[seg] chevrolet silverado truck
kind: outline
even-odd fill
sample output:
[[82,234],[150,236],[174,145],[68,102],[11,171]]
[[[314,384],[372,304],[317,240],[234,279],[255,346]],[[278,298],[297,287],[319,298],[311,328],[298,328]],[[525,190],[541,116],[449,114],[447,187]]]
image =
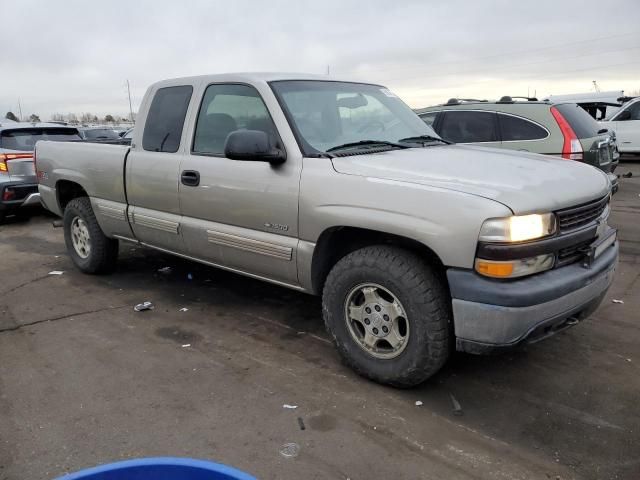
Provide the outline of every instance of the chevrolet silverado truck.
[[402,387],[420,384],[440,369],[454,349],[480,353],[537,341],[583,320],[599,305],[612,281],[618,258],[616,230],[608,226],[610,181],[603,172],[583,164],[535,154],[454,144],[443,140],[391,91],[379,85],[333,80],[323,76],[280,74],[227,74],[166,80],[150,86],[143,100],[131,145],[37,142],[36,167],[41,198],[47,208],[63,218],[65,240],[69,255],[80,270],[93,275],[114,270],[120,241],[131,242],[322,297],[325,326],[346,363],[357,372],[376,381]]

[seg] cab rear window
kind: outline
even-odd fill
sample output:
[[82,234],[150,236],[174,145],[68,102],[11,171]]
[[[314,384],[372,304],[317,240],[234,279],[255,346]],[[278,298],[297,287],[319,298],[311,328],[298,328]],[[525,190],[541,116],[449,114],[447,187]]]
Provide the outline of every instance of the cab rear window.
[[579,139],[596,137],[601,127],[599,125],[584,109],[576,104],[566,103],[568,104],[558,104],[554,107],[559,110],[562,115],[570,125]]
[[30,128],[3,130],[0,134],[0,148],[21,151],[33,151],[35,147],[36,142],[40,140],[61,141],[76,141],[81,139],[76,128],[52,128]]

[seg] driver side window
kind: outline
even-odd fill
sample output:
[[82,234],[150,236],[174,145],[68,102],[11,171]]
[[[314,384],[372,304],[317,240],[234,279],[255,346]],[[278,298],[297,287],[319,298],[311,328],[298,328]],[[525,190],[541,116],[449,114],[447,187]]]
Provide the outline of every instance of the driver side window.
[[224,148],[227,136],[234,131],[243,129],[264,131],[270,138],[273,146],[278,144],[277,130],[262,99],[256,89],[248,85],[232,84],[213,84],[206,89],[199,112],[194,137],[192,152],[209,155],[224,155]]
[[636,103],[629,107],[628,110],[630,114],[628,120],[640,120],[640,102],[636,102]]

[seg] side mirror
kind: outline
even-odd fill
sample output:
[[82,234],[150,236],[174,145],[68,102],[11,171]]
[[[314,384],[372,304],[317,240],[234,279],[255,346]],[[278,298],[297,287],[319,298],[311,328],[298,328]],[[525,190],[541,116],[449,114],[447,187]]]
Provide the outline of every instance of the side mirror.
[[619,116],[614,120],[616,121],[623,121],[630,120],[631,118],[631,112],[628,110],[624,110],[626,111],[621,112]]
[[237,130],[230,133],[227,137],[225,142],[224,151],[225,157],[235,160],[256,161],[262,161],[274,164],[279,164],[284,162],[286,158],[283,151],[271,145],[270,137],[264,131],[256,130]]

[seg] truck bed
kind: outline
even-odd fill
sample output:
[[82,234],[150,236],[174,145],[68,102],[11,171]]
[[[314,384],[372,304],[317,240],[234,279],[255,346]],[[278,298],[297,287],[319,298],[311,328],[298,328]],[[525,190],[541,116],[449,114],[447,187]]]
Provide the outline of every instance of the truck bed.
[[41,195],[48,209],[61,216],[61,211],[55,196],[57,182],[62,178],[66,181],[75,182],[83,187],[89,197],[102,199],[126,204],[124,180],[124,168],[126,156],[129,150],[129,146],[95,143],[39,141],[36,145],[36,170],[47,172],[46,176],[39,178]]

